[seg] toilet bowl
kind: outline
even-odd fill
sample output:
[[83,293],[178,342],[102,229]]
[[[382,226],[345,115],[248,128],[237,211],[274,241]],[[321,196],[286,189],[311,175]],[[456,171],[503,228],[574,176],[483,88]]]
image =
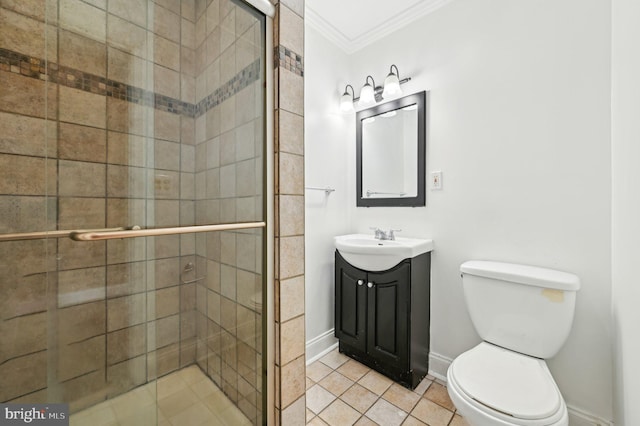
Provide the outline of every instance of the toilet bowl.
[[483,342],[454,359],[447,372],[449,396],[459,412],[473,426],[568,426],[567,408],[561,393],[544,359],[553,357],[565,342],[571,328],[575,306],[575,297],[580,285],[578,277],[569,273],[530,266],[487,261],[469,261],[461,265],[463,288],[466,303],[473,323]]
[[447,388],[452,401],[461,415],[473,426],[566,426],[568,422],[567,409],[561,394],[544,360],[527,356],[484,342],[454,359],[447,373]]

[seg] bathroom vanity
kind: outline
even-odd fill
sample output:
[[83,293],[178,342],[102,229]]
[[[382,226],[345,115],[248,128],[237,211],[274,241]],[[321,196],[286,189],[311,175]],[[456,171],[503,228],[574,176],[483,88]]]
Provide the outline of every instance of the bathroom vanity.
[[[402,259],[393,266],[387,267],[388,263],[395,261],[386,257],[384,251],[393,252],[393,248],[412,239],[399,239],[395,241],[380,241],[360,235],[358,240],[352,236],[336,237],[335,268],[335,334],[339,341],[339,351],[372,368],[406,387],[414,389],[428,372],[430,304],[430,253],[432,246],[431,240],[413,240],[429,243],[408,253],[416,255]],[[338,238],[351,237],[352,247],[339,244]],[[352,253],[356,251],[364,251],[369,253]],[[383,254],[376,252],[379,247]],[[372,263],[362,262],[373,259]]]

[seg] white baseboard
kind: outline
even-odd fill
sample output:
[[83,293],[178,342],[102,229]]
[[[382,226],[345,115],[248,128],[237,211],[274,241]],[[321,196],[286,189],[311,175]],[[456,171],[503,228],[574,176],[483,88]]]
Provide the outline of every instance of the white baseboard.
[[333,350],[338,346],[338,340],[334,336],[334,330],[333,328],[306,342],[305,354],[306,356],[306,364],[308,365],[314,362]]
[[[612,422],[598,417],[581,409],[569,405],[567,406],[569,417],[569,426],[613,426]],[[449,358],[436,353],[431,352],[429,355],[429,374],[446,383],[447,379],[447,371],[450,365],[453,360]]]
[[569,416],[569,426],[613,426],[613,422],[606,420],[600,418],[581,409],[574,407],[570,405],[567,405]]
[[447,381],[447,371],[450,365],[453,360],[449,358],[433,352],[429,352],[429,374],[445,382]]

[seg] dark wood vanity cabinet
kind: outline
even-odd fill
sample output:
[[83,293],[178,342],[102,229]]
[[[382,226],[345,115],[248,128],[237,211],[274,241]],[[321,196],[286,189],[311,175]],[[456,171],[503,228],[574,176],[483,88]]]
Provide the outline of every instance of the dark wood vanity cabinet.
[[430,301],[430,253],[425,253],[414,258],[406,259],[389,270],[376,272],[362,270],[350,265],[336,250],[335,257],[335,334],[339,341],[339,351],[384,374],[406,387],[414,389],[428,372]]

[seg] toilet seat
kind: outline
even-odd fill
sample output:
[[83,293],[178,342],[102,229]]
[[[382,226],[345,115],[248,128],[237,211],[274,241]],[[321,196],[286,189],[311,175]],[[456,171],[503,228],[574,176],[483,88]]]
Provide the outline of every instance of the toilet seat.
[[458,403],[464,403],[466,410],[462,410],[462,414],[472,418],[476,415],[483,419],[477,424],[516,425],[536,426],[566,424],[567,413],[565,404],[555,382],[543,360],[524,355],[484,342],[456,358],[451,365],[447,374],[451,389]]

